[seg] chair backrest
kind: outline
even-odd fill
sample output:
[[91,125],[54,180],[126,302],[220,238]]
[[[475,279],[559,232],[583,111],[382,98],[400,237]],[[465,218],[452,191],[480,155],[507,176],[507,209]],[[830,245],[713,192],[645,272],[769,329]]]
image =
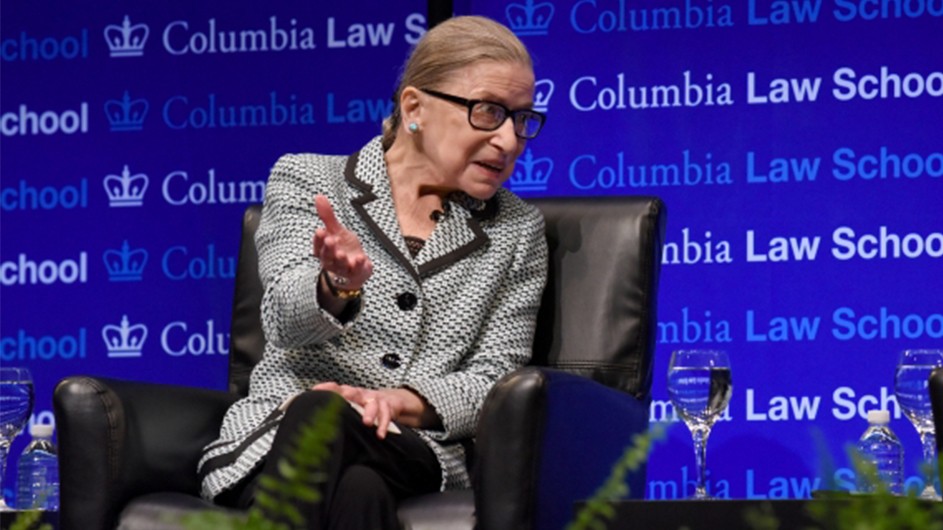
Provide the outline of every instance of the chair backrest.
[[[641,398],[647,397],[650,391],[655,337],[657,289],[666,214],[664,204],[656,197],[628,197],[531,200],[544,214],[549,248],[548,280],[539,314],[532,363],[578,373]],[[249,373],[262,356],[265,343],[260,321],[262,287],[259,279],[254,238],[261,212],[260,205],[252,205],[245,210],[232,313],[229,381],[231,391],[240,395],[247,394]]]
[[253,204],[246,208],[243,217],[240,248],[236,274],[230,333],[229,390],[237,395],[244,396],[248,394],[249,376],[252,369],[262,358],[265,342],[261,321],[261,303],[263,290],[258,270],[258,257],[254,240],[261,216],[261,205]]
[[651,385],[656,326],[657,291],[667,210],[661,200],[655,197],[630,196],[626,197],[534,200],[545,219],[549,250],[548,278],[539,315],[532,364],[556,368],[582,375],[640,398],[649,397]]

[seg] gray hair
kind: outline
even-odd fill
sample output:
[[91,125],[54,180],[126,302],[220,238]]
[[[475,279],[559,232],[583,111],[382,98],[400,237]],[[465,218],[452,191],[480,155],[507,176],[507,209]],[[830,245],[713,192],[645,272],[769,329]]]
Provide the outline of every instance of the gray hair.
[[456,71],[481,61],[490,61],[521,64],[529,69],[533,68],[531,57],[523,43],[506,27],[490,19],[479,16],[461,16],[448,19],[429,30],[416,45],[405,64],[394,98],[393,112],[383,121],[383,148],[388,150],[395,140],[401,120],[399,98],[403,87],[434,88],[442,84]]

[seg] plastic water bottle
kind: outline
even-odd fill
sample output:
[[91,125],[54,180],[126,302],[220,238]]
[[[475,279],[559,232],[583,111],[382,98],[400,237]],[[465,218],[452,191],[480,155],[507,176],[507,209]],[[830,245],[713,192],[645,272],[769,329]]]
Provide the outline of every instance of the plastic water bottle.
[[[892,494],[901,495],[903,490],[903,448],[901,442],[889,426],[890,414],[885,410],[870,410],[867,415],[869,426],[857,443],[857,449],[863,460],[873,465],[877,472],[877,478],[887,489]],[[857,482],[857,488],[859,492],[872,493],[876,492],[876,484],[870,483],[867,477],[860,473]]]
[[30,428],[30,434],[33,439],[24,450],[18,461],[17,473],[18,479],[17,485],[16,508],[21,509],[37,509],[51,511],[59,511],[59,477],[57,451],[52,441],[53,427],[47,424],[33,424]]

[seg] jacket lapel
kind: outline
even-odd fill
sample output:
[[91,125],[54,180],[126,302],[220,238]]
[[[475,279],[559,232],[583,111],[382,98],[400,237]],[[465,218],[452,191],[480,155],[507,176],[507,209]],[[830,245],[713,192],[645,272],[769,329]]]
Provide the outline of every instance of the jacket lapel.
[[382,245],[417,281],[467,256],[488,243],[490,239],[470,211],[458,204],[453,203],[449,213],[441,219],[415,260],[410,256],[397,219],[380,141],[374,141],[350,157],[345,168],[345,179],[357,192],[351,197],[351,204],[361,217],[373,235]]
[[[353,195],[350,202],[355,211],[359,214],[373,235],[394,259],[420,283],[420,277],[416,265],[408,255],[408,250],[401,232],[393,203],[388,177],[386,173],[379,142],[374,140],[361,151],[349,157],[345,169],[345,177],[348,183],[360,193]],[[372,160],[365,164],[363,159],[379,156],[379,160]]]
[[417,257],[417,263],[420,275],[424,277],[432,274],[436,271],[448,266],[467,256],[476,250],[486,245],[489,241],[487,234],[483,231],[478,220],[472,216],[468,210],[457,205],[453,204],[449,213],[440,220],[431,236],[427,241]]

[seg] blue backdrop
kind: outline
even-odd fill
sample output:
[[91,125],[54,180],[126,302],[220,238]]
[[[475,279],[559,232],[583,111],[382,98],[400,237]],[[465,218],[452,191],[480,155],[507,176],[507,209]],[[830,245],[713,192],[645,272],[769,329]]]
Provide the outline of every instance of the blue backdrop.
[[[804,497],[830,477],[852,486],[844,446],[861,435],[868,408],[888,408],[907,452],[906,469],[914,487],[919,483],[919,440],[893,399],[893,371],[900,349],[943,345],[943,209],[943,133],[943,0],[595,0],[459,1],[456,12],[484,14],[511,26],[534,54],[539,104],[549,114],[545,132],[528,146],[508,187],[525,197],[648,194],[662,196],[670,211],[661,287],[656,374],[651,420],[675,422],[652,456],[647,497],[676,499],[693,493],[694,466],[689,434],[673,415],[663,384],[671,350],[707,346],[728,350],[733,364],[734,398],[709,440],[710,490],[721,497]],[[224,389],[229,341],[228,324],[240,215],[246,204],[260,202],[270,166],[284,152],[350,153],[380,131],[403,59],[426,27],[425,2],[352,1],[332,6],[294,0],[270,2],[3,2],[0,32],[3,83],[0,87],[0,233],[0,363],[31,368],[38,396],[32,421],[51,423],[51,391],[61,377],[81,373]],[[823,477],[821,456],[834,458],[838,471]],[[11,454],[18,455],[27,436],[19,436]]]

